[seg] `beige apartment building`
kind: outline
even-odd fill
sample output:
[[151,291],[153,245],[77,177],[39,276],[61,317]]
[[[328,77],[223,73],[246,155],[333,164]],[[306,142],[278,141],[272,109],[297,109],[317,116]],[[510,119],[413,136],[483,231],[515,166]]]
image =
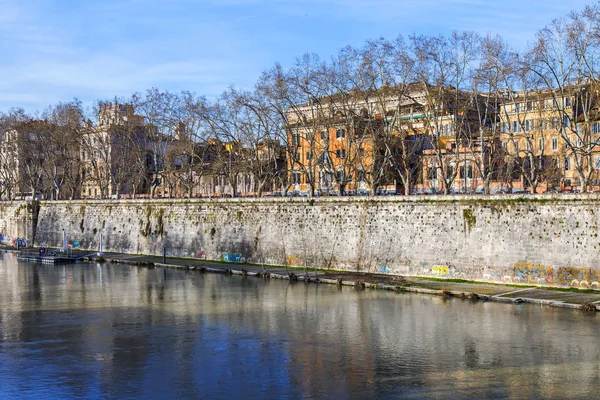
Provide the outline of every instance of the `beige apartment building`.
[[146,192],[148,182],[147,168],[149,163],[147,152],[147,139],[143,118],[135,114],[132,105],[115,103],[104,103],[99,108],[97,125],[87,127],[82,134],[80,156],[82,163],[82,181],[81,198],[99,198],[118,197],[122,195],[133,195]]
[[513,178],[507,182],[513,189],[539,192],[583,190],[583,184],[587,182],[587,190],[599,190],[598,174],[600,170],[600,122],[595,96],[589,96],[589,85],[581,85],[576,87],[570,87],[561,96],[554,91],[524,92],[514,94],[502,104],[500,112],[500,137],[506,161],[515,173]]

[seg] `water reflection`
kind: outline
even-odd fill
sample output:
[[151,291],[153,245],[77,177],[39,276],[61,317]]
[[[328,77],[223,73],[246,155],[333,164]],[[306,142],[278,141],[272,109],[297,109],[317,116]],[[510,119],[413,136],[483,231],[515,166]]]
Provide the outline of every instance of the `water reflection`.
[[116,265],[75,265],[54,267],[17,263],[12,255],[4,255],[0,267],[0,397],[95,398],[294,398],[301,397],[366,398],[484,398],[584,398],[595,397],[600,376],[596,360],[600,356],[595,339],[597,317],[574,311],[522,304],[517,306],[415,295],[322,286],[158,269],[149,269]]

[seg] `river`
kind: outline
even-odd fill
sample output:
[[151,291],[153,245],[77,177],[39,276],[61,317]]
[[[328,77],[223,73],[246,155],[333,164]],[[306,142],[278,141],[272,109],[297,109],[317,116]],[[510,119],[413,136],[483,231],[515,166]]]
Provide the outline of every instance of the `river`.
[[353,288],[171,270],[104,264],[83,264],[52,266],[18,263],[13,254],[0,254],[0,398],[276,398],[596,398],[600,389],[600,347],[597,343],[599,317],[579,311],[527,304],[512,305],[374,290],[358,291]]

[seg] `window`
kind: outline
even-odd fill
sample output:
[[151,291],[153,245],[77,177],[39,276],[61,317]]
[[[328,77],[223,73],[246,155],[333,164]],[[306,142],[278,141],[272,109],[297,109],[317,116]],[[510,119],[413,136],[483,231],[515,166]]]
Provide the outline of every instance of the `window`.
[[336,157],[341,159],[345,158],[345,150],[343,149],[339,149],[337,150],[336,151]]
[[343,170],[340,170],[336,171],[336,179],[338,182],[343,181],[344,177],[344,172]]
[[362,147],[360,147],[359,150],[359,155],[360,157],[364,157],[365,155],[365,149]]
[[336,132],[336,139],[340,139],[345,137],[345,130],[343,129],[337,129]]
[[318,157],[317,162],[322,164],[323,163],[328,159],[328,156],[326,152],[322,152]]
[[292,183],[295,184],[299,184],[300,182],[300,178],[301,174],[299,172],[295,172],[293,173],[292,174]]
[[517,133],[520,132],[520,125],[518,121],[513,121],[512,124],[513,125],[512,130],[513,133]]
[[465,175],[467,179],[472,179],[472,166],[468,165],[470,166],[461,166],[459,172],[460,179],[465,179]]
[[322,130],[321,133],[321,139],[324,141],[328,140],[329,137],[328,132],[327,130]]
[[294,133],[293,135],[292,133],[292,145],[294,146],[298,146],[299,144],[300,135],[298,133]]
[[558,148],[558,139],[557,137],[553,137],[552,140],[552,150],[557,150]]
[[563,118],[563,126],[566,127],[570,127],[570,119],[568,115],[565,115]]
[[437,173],[438,167],[436,166],[431,166],[429,167],[428,168],[428,172],[427,176],[428,180],[437,180]]
[[443,135],[446,136],[451,136],[452,129],[452,125],[450,124],[444,124],[443,127]]
[[592,125],[592,132],[593,134],[597,134],[600,133],[600,122],[594,122]]
[[501,125],[501,133],[508,133],[509,131],[509,123],[507,122],[502,122]]
[[519,155],[518,154],[520,149],[519,142],[514,142],[514,148],[515,154]]
[[527,109],[528,111],[532,111],[534,108],[534,102],[532,101],[528,101],[527,104]]
[[525,119],[525,131],[528,132],[532,131],[533,129],[533,121],[531,119],[527,119],[526,121]]
[[358,175],[357,180],[360,182],[366,182],[367,178],[367,175],[365,171],[361,169],[358,170]]
[[522,103],[515,103],[514,107],[514,111],[516,112],[520,112],[522,108]]
[[448,165],[446,169],[446,178],[448,179],[452,179],[454,175],[454,167],[452,165]]
[[300,160],[300,154],[299,152],[295,152],[294,157],[294,161],[299,162]]
[[541,130],[545,130],[546,128],[546,120],[542,118],[537,121],[538,129]]
[[600,156],[594,156],[594,167],[596,170],[600,170]]
[[564,170],[567,171],[570,169],[570,162],[569,158],[565,158],[564,161]]
[[578,135],[581,135],[583,132],[583,125],[581,124],[577,124],[576,127],[576,131]]
[[567,97],[565,97],[564,100],[564,107],[570,107],[571,105],[571,99]]
[[526,150],[528,151],[532,151],[532,148],[531,141],[527,140],[526,143]]

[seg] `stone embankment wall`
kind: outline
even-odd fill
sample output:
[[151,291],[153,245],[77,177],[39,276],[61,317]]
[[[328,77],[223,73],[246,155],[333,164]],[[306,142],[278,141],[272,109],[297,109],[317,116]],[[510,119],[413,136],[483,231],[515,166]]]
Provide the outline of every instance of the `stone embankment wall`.
[[64,228],[70,241],[76,241],[85,248],[97,251],[101,232],[105,251],[160,254],[165,246],[169,256],[198,257],[259,263],[330,268],[358,271],[462,278],[488,281],[558,285],[598,286],[600,271],[600,197],[596,195],[540,196],[519,197],[497,196],[399,197],[296,199],[153,200],[41,202],[36,242],[59,246]]
[[14,238],[22,238],[31,237],[33,234],[32,228],[33,224],[32,217],[33,216],[32,203],[23,201],[16,201],[12,202],[0,202],[0,235],[3,235],[3,238],[7,237]]

